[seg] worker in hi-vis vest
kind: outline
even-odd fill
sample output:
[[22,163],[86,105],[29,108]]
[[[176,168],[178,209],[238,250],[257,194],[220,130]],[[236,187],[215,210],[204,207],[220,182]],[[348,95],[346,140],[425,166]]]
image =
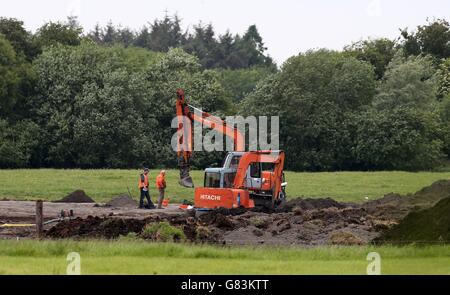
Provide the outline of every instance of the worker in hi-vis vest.
[[165,174],[166,172],[165,170],[161,170],[159,174],[156,178],[156,186],[159,192],[158,205],[157,209],[162,209],[162,205],[164,198],[164,192],[166,188]]
[[149,184],[148,177],[149,169],[145,167],[142,174],[140,174],[139,180],[140,200],[139,204],[139,208],[142,209],[144,208],[144,196],[147,200],[147,204],[146,208],[150,209],[154,209],[155,207],[150,198],[149,189]]

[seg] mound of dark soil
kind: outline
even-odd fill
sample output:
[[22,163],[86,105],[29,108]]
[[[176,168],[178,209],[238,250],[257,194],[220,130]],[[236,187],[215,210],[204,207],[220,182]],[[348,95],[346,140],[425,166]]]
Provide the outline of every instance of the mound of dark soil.
[[121,235],[125,235],[131,232],[139,233],[145,224],[145,221],[141,220],[133,219],[105,218],[89,216],[86,219],[78,218],[61,222],[48,230],[46,234],[48,237],[55,238],[83,237],[108,238],[116,238]]
[[386,231],[378,238],[373,241],[376,243],[407,244],[412,243],[423,243],[450,242],[450,196],[439,201],[437,204],[430,208],[410,213],[397,225]]
[[429,198],[434,199],[441,199],[442,194],[443,195],[450,196],[450,180],[438,180],[431,185],[423,188],[414,195],[415,196],[419,196],[419,201],[421,198],[420,196]]
[[129,196],[127,195],[122,195],[113,198],[105,204],[105,205],[109,207],[122,208],[136,208],[138,205],[137,201],[136,201]]
[[362,206],[368,213],[380,218],[387,219],[400,220],[406,216],[410,212],[429,208],[435,205],[436,203],[445,198],[450,197],[450,180],[438,180],[431,185],[423,188],[419,191],[412,195],[403,196],[403,195],[391,193],[386,195],[382,198],[364,203]]
[[53,202],[66,203],[95,203],[95,201],[87,195],[86,194],[83,190],[76,190],[63,198]]

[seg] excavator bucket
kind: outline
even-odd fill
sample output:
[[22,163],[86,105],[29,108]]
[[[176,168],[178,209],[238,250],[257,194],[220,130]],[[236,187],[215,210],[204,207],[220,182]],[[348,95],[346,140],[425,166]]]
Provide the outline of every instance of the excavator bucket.
[[193,188],[194,186],[193,181],[191,177],[191,176],[188,175],[188,176],[182,178],[181,177],[179,181],[180,185],[181,185],[188,188]]
[[179,184],[185,187],[192,188],[194,187],[193,181],[189,173],[190,171],[190,167],[189,163],[182,161],[181,160],[179,164],[180,172],[180,177]]

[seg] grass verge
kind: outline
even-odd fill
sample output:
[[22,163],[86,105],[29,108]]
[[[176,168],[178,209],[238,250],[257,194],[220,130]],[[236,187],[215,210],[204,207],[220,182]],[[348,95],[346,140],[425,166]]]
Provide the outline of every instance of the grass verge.
[[66,260],[67,254],[74,251],[81,255],[81,274],[365,274],[367,266],[370,262],[366,260],[368,252],[378,252],[381,256],[381,274],[450,274],[450,246],[440,245],[419,247],[413,246],[396,247],[390,246],[340,247],[331,246],[314,248],[266,247],[219,247],[215,246],[165,243],[150,243],[143,241],[80,241],[66,240],[62,241],[8,240],[0,240],[0,274],[65,274],[68,262]]

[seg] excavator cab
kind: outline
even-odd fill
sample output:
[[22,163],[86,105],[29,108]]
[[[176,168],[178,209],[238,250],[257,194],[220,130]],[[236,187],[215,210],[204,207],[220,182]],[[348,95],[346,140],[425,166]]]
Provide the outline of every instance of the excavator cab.
[[[236,175],[236,168],[223,167],[219,168],[205,168],[204,187],[227,188],[232,188],[234,184],[234,180]],[[264,180],[263,175],[261,172],[260,163],[253,163],[248,169],[246,176],[245,183],[245,187],[249,189],[262,189]],[[265,176],[270,175],[270,173],[264,173]]]
[[[247,158],[248,154],[255,155],[259,152],[230,152],[225,159],[223,167],[217,168],[206,168],[204,176],[204,186],[196,189],[195,197],[195,205],[204,208],[215,208],[220,207],[231,208],[243,206],[248,208],[252,208],[256,205],[270,208],[277,207],[286,199],[285,188],[287,184],[284,179],[284,172],[280,172],[280,166],[282,171],[283,160],[277,161],[278,156],[270,157],[267,163],[262,159],[256,158],[252,161],[244,163],[240,166],[240,162],[243,157]],[[239,168],[244,170],[242,175],[238,176],[240,179],[236,180]],[[224,199],[228,202],[219,202]],[[282,157],[284,160],[284,152]]]
[[206,168],[205,171],[204,183],[204,187],[227,188],[233,188],[234,181],[239,163],[240,158],[242,157],[243,152],[230,152],[224,160],[223,167],[217,168]]

